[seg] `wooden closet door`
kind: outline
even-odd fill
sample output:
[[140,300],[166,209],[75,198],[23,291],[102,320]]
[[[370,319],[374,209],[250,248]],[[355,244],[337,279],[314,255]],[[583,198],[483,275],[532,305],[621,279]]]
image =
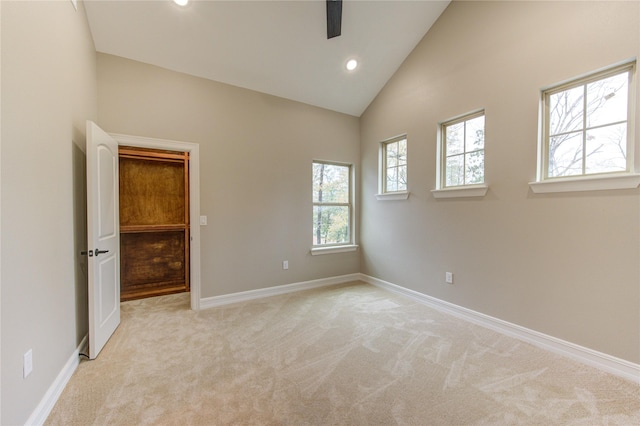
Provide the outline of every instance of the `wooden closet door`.
[[180,292],[189,291],[189,212],[188,153],[152,150],[139,148],[121,147],[119,151],[120,171],[120,230],[121,252],[121,301]]

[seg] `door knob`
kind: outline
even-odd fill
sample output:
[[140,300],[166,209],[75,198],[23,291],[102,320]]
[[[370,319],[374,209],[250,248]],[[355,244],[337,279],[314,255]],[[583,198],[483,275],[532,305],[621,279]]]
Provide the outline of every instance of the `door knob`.
[[95,252],[95,256],[98,256],[100,254],[107,253],[110,251],[108,250],[100,250],[96,248],[94,252]]

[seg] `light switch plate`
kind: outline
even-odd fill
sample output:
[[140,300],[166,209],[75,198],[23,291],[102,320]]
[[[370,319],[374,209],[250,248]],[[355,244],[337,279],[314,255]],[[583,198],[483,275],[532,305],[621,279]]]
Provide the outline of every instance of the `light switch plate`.
[[200,225],[207,225],[207,216],[200,216]]
[[32,349],[30,349],[24,354],[23,371],[23,378],[27,378],[31,373],[33,369]]

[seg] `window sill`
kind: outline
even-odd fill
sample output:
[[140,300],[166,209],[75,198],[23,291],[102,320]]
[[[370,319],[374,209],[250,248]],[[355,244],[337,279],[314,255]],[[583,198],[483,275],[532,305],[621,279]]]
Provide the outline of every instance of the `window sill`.
[[376,199],[380,201],[387,201],[404,200],[408,199],[410,192],[408,191],[402,191],[400,192],[396,192],[386,193],[376,194]]
[[488,190],[488,185],[481,185],[465,186],[431,190],[433,197],[438,199],[453,198],[481,197],[485,196]]
[[567,192],[590,191],[604,190],[627,189],[632,189],[637,188],[640,184],[640,174],[624,174],[624,175],[592,176],[587,177],[567,178],[533,182],[528,183],[531,189],[534,193],[554,193]]
[[343,245],[339,246],[316,247],[311,249],[311,254],[315,256],[316,255],[321,255],[355,251],[358,249],[358,245]]

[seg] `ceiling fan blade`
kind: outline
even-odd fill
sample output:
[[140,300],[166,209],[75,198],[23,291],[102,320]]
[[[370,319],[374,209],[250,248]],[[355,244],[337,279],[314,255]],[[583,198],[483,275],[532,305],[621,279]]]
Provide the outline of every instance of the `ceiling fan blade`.
[[342,0],[326,0],[327,22],[327,38],[330,39],[341,35],[341,28],[342,6]]

